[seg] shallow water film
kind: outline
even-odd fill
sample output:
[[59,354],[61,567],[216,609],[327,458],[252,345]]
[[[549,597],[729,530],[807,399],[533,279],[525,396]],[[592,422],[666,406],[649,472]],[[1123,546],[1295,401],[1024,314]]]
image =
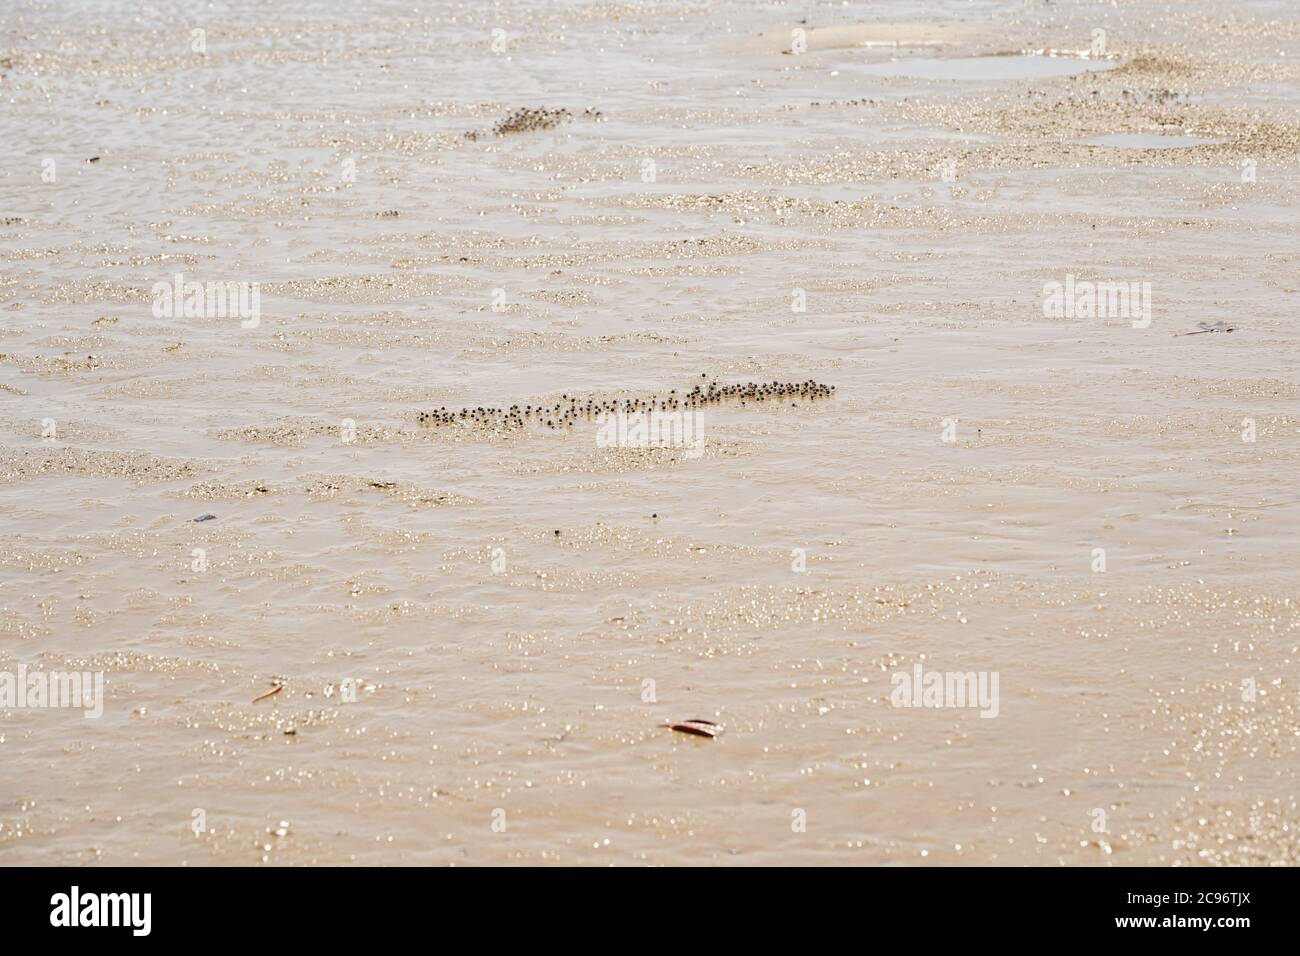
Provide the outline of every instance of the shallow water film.
[[1300,379],[1300,10],[1290,3],[770,2],[256,3],[9,0],[0,7],[0,842],[0,864],[539,864],[1280,865],[1300,858]]

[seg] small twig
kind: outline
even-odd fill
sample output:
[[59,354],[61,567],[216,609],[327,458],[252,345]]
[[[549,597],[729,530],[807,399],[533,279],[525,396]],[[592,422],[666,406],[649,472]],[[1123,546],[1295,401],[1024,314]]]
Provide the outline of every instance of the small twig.
[[252,702],[254,704],[274,696],[282,691],[284,686],[283,684],[276,684],[271,690],[255,698]]

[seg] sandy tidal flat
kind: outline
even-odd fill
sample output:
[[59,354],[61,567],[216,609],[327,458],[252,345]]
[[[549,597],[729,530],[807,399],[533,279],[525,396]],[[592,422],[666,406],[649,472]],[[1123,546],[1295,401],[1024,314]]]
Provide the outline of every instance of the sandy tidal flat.
[[[0,15],[0,574],[0,669],[102,673],[104,712],[0,705],[0,864],[1296,864],[1300,736],[1300,383],[1296,383],[1300,21],[1291,4],[952,2],[793,7],[775,4],[363,4],[41,3],[13,0]],[[593,408],[683,410],[692,390],[767,386],[700,402],[700,442],[657,447],[602,440]],[[997,702],[945,707],[899,688],[925,674],[971,675]],[[1049,315],[1046,289],[1068,281],[1136,288],[1131,316],[1107,298]],[[184,282],[257,285],[257,316],[186,297]],[[694,717],[722,726],[713,739],[660,727]],[[160,308],[158,284],[183,290]]]

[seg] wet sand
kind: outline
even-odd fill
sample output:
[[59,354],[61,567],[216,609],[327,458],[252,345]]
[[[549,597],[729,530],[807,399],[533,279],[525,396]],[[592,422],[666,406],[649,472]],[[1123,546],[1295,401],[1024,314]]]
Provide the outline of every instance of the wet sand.
[[[499,14],[475,5],[321,4],[301,16],[240,1],[221,14],[187,0],[135,17],[117,4],[16,1],[0,15],[0,280],[0,668],[104,672],[104,712],[0,707],[0,864],[738,864],[1272,865],[1298,862],[1300,385],[1297,381],[1300,18],[1287,3],[888,3],[852,8],[725,5],[521,4]],[[701,447],[610,446],[583,409],[659,405],[711,384],[834,386],[833,395],[744,393],[704,404]],[[1150,326],[1116,315],[1046,316],[1043,289],[1066,278],[1150,285]],[[998,710],[897,706],[895,678],[922,670],[998,675]],[[259,284],[260,316],[157,314],[155,284],[184,280]],[[722,726],[714,739],[659,726],[692,718]],[[1222,321],[1232,333],[1184,335]]]

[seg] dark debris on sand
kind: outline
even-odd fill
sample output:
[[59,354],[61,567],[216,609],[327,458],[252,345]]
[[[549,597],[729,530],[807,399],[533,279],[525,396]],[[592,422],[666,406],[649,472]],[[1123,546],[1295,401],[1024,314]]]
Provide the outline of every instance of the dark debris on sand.
[[564,428],[602,415],[647,412],[670,412],[733,403],[797,400],[812,401],[832,397],[836,388],[813,381],[791,382],[747,383],[724,385],[712,380],[695,386],[689,391],[679,395],[676,389],[667,394],[604,400],[563,395],[560,401],[549,405],[512,405],[507,408],[487,407],[465,408],[455,411],[444,407],[419,413],[416,420],[423,427],[437,427],[464,424],[510,428],[522,428],[529,424],[538,424],[553,428]]
[[[574,119],[574,115],[569,109],[525,108],[517,109],[496,123],[492,129],[492,134],[498,137],[513,134],[551,129]],[[598,121],[604,117],[600,111],[589,108],[582,112],[581,117]],[[464,134],[465,139],[476,140],[485,134],[478,131],[470,131]]]

